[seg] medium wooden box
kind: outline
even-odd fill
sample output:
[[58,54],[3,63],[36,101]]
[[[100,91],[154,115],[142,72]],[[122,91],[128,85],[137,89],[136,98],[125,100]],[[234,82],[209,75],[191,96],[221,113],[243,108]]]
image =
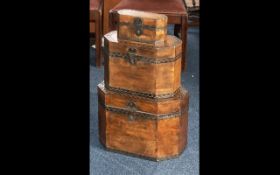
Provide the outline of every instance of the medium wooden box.
[[163,47],[153,47],[149,46],[144,43],[134,42],[124,42],[118,41],[117,35],[117,31],[112,31],[104,36],[104,60],[105,58],[104,67],[105,85],[107,89],[124,90],[128,90],[137,93],[147,94],[154,97],[157,96],[172,96],[179,89],[181,82],[181,64],[182,42],[177,37],[173,36],[167,35]]
[[174,97],[156,99],[147,97],[143,97],[135,95],[130,95],[126,93],[120,93],[108,90],[105,87],[103,82],[98,85],[98,96],[99,102],[98,106],[99,126],[99,138],[101,143],[109,150],[130,154],[157,161],[176,157],[181,154],[187,144],[188,112],[189,94],[183,87]]

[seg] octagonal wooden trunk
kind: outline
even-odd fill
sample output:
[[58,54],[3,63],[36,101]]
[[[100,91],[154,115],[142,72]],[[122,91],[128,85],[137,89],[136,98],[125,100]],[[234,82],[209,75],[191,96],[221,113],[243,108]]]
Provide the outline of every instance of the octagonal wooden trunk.
[[135,95],[127,93],[121,93],[109,90],[104,85],[104,81],[98,85],[98,95],[99,137],[100,141],[107,149],[132,155],[138,156],[157,161],[176,157],[182,153],[187,143],[188,114],[189,98],[188,92],[184,88],[180,88],[178,92],[173,97],[163,98],[154,98]]
[[117,35],[117,31],[112,31],[104,36],[105,40],[104,44],[105,44],[104,52],[105,58],[104,69],[105,85],[107,89],[112,89],[122,91],[130,91],[132,92],[146,94],[152,97],[159,96],[171,97],[179,89],[181,81],[181,64],[182,42],[177,37],[173,36],[167,35],[163,47],[156,47],[150,46],[144,43],[118,41]]

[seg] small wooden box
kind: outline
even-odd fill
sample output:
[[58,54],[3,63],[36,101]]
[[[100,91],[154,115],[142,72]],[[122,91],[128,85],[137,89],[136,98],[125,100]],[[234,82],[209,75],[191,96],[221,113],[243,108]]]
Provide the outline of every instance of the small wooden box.
[[100,83],[98,86],[98,95],[99,136],[100,142],[108,149],[119,152],[137,156],[157,161],[176,157],[181,154],[187,144],[188,112],[189,94],[183,87],[174,97],[157,99],[132,95],[125,93],[121,93],[108,90],[104,87],[104,83]]
[[165,15],[152,13],[133,10],[120,10],[116,13],[118,13],[118,38],[121,42],[123,40],[130,41],[134,41],[148,44],[156,46],[162,46],[164,42],[167,32],[167,16]]

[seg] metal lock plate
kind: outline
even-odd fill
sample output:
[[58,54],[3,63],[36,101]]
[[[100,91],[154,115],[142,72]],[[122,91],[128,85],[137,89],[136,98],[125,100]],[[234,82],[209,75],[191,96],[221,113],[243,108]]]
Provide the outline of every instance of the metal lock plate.
[[130,63],[131,64],[136,64],[137,59],[135,55],[137,50],[134,48],[128,48],[128,52],[127,53],[124,57],[124,59]]
[[130,113],[128,116],[129,121],[130,120],[134,120],[135,117],[134,117],[133,113],[137,111],[137,109],[135,103],[131,101],[129,101],[127,105],[127,108]]
[[143,33],[143,26],[142,28],[143,24],[142,19],[140,18],[135,18],[134,21],[134,25],[135,33],[138,37],[139,36]]

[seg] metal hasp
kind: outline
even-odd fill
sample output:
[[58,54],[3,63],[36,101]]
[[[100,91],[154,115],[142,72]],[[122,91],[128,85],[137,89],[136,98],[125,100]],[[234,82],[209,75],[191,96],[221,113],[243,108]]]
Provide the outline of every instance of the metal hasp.
[[133,114],[136,110],[137,112],[137,109],[135,103],[131,101],[129,101],[127,105],[128,109],[129,112],[130,110],[130,114],[128,116],[129,120],[134,120],[134,115]]
[[136,49],[134,48],[128,48],[128,52],[127,53],[124,57],[125,61],[126,60],[131,64],[136,64],[137,59],[135,55],[136,51]]
[[138,37],[139,36],[143,33],[143,28],[142,30],[143,26],[142,28],[143,24],[142,19],[140,18],[135,18],[134,21],[134,25],[135,33]]

